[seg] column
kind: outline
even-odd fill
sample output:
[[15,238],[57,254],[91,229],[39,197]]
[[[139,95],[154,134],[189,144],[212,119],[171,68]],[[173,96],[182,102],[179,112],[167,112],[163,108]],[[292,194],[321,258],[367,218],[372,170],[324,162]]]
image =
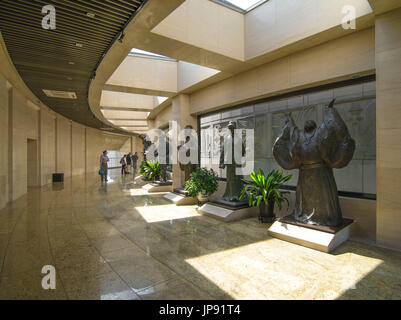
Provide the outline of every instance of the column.
[[[172,120],[177,122],[178,125],[181,131],[187,126],[190,125],[194,130],[198,130],[197,125],[197,121],[196,117],[190,115],[190,109],[189,96],[185,94],[181,94],[173,98],[172,105]],[[184,172],[180,168],[179,164],[173,164],[173,188],[178,188],[183,186],[184,180]],[[178,146],[183,143],[183,141],[177,141]]]
[[376,237],[376,242],[380,246],[401,250],[401,198],[399,194],[401,187],[401,146],[400,142],[401,136],[401,24],[401,8],[376,17],[376,45],[377,105],[376,115],[377,119],[377,163],[376,167],[377,185]]

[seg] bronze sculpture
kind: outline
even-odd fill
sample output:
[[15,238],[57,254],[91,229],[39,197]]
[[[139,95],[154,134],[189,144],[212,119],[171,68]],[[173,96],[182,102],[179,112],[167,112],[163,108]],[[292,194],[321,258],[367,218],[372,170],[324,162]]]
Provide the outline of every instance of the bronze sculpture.
[[236,169],[243,165],[235,162],[234,151],[236,147],[242,149],[242,156],[244,153],[244,145],[239,141],[236,143],[241,143],[241,145],[235,146],[234,131],[237,127],[236,122],[230,121],[228,125],[229,133],[225,138],[226,140],[227,146],[230,146],[229,150],[225,150],[224,143],[222,147],[220,158],[219,168],[227,168],[226,173],[226,189],[224,194],[222,198],[216,199],[215,202],[225,204],[231,206],[242,206],[247,204],[249,200],[245,199],[241,200],[239,199],[243,184],[242,179],[241,181],[242,176],[236,174]]
[[343,221],[337,190],[332,168],[344,168],[351,160],[355,150],[355,142],[350,136],[346,125],[334,106],[335,99],[330,102],[327,113],[321,126],[317,128],[316,123],[310,120],[306,121],[303,132],[299,130],[292,119],[291,114],[287,114],[287,120],[273,146],[273,155],[280,166],[287,170],[299,168],[299,176],[296,191],[296,202],[292,218],[302,223],[335,227],[341,225]]
[[[182,164],[184,163],[179,162],[179,166],[181,171],[184,171],[184,183],[189,179],[192,172],[197,168],[197,164],[192,164],[190,161],[186,164]],[[185,154],[188,159],[189,159],[191,150],[189,149],[187,149]],[[190,136],[187,136],[185,142],[186,143],[188,143],[190,139]],[[179,148],[180,150],[183,145],[177,147]],[[188,129],[189,126],[188,126],[184,129]],[[189,128],[192,129],[192,127]]]
[[148,140],[146,135],[141,134],[140,136],[139,134],[139,137],[142,141],[143,142],[143,146],[144,148],[142,153],[144,157],[144,161],[148,160],[147,159],[147,153],[148,149],[152,144],[153,143],[149,140]]

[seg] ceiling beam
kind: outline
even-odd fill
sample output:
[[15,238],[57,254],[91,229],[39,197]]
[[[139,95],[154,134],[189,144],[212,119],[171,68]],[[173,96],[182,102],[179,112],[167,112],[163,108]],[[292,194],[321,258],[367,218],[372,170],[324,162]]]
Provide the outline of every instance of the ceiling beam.
[[136,111],[149,112],[154,108],[140,108],[142,107],[134,108],[116,107],[105,107],[101,106],[100,110],[123,111]]

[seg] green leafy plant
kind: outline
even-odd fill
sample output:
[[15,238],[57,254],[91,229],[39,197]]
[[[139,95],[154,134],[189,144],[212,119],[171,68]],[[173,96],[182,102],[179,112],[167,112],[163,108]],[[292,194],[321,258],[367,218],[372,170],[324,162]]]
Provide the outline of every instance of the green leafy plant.
[[260,206],[262,202],[267,205],[272,205],[274,209],[274,204],[277,204],[280,209],[282,208],[282,203],[286,201],[288,209],[289,203],[286,194],[290,193],[287,191],[280,191],[280,189],[284,184],[286,182],[291,179],[292,175],[284,176],[283,172],[279,170],[273,170],[265,177],[263,170],[260,168],[257,174],[253,171],[250,176],[251,180],[242,179],[244,186],[241,191],[240,200],[244,199],[247,195],[250,207]]
[[145,179],[154,181],[160,177],[161,169],[159,164],[157,160],[153,160],[151,161],[142,161],[139,172]]
[[139,168],[139,172],[143,177],[146,180],[150,180],[147,175],[147,172],[145,170],[145,166],[147,166],[146,161],[144,160],[142,161],[141,162]]
[[215,171],[212,169],[209,170],[205,168],[198,168],[193,172],[192,172],[190,177],[185,183],[185,188],[192,197],[197,197],[198,193],[204,192],[210,195],[217,191],[218,185],[218,177]]

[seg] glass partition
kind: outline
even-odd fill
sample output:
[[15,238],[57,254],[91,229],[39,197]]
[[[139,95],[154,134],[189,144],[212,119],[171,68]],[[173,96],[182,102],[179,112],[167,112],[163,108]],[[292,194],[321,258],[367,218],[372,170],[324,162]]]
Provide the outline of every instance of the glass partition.
[[[302,129],[306,120],[315,120],[318,126],[322,123],[328,104],[332,99],[336,98],[335,107],[341,115],[347,125],[351,135],[356,143],[356,149],[353,158],[346,168],[338,169],[333,169],[339,191],[376,195],[376,98],[375,81],[310,93],[289,98],[247,105],[200,117],[200,156],[201,166],[215,169],[221,178],[225,178],[225,171],[218,168],[222,139],[222,134],[230,120],[238,120],[239,128],[255,129],[255,142],[254,149],[255,159],[254,170],[261,168],[266,172],[279,167],[272,155],[272,147],[285,121],[285,113],[291,111],[298,128]],[[298,170],[290,170],[294,177],[289,181],[288,186],[296,186]]]

